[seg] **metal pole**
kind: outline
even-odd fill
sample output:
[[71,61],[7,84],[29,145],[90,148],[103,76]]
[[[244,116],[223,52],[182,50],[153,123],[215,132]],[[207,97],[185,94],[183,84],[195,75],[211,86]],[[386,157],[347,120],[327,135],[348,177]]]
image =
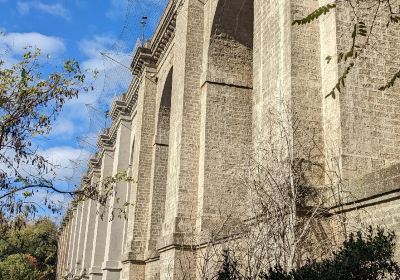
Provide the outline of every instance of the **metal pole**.
[[147,16],[143,16],[141,21],[142,29],[142,47],[144,47],[145,41],[145,25],[146,27],[148,17]]

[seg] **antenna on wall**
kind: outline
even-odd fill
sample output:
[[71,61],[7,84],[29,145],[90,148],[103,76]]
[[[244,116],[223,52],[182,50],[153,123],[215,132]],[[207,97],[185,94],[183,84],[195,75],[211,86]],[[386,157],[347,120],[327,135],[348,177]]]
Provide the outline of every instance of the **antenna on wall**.
[[148,17],[147,16],[143,16],[141,20],[142,30],[142,47],[144,47],[145,41],[145,29],[147,22]]

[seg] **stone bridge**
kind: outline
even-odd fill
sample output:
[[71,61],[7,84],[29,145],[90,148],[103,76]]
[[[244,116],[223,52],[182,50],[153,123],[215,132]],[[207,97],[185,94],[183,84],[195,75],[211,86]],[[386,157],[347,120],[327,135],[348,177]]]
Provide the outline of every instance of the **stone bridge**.
[[[314,0],[171,0],[167,6],[152,39],[137,49],[132,62],[132,82],[127,92],[111,105],[112,127],[98,138],[99,153],[89,163],[89,171],[82,183],[96,183],[125,170],[134,180],[117,182],[116,193],[109,202],[110,209],[125,208],[125,202],[129,203],[127,218],[112,217],[112,210],[99,216],[100,206],[93,200],[74,202],[64,220],[59,238],[58,279],[71,275],[82,275],[89,279],[197,279],[193,253],[202,241],[193,242],[193,236],[207,236],[226,214],[225,204],[234,203],[244,194],[238,174],[246,163],[245,155],[250,151],[256,151],[261,143],[267,140],[276,115],[272,111],[278,112],[279,119],[286,120],[297,118],[300,130],[313,133],[313,143],[321,153],[317,160],[329,171],[336,162],[336,170],[354,193],[353,199],[345,205],[345,211],[353,211],[352,203],[369,210],[370,223],[384,224],[400,233],[399,175],[400,163],[400,91],[398,86],[382,93],[376,87],[393,73],[393,68],[400,68],[400,61],[381,58],[374,54],[362,61],[348,77],[346,89],[334,99],[324,97],[334,86],[343,67],[333,60],[327,65],[324,57],[334,56],[348,47],[350,41],[347,34],[350,21],[349,11],[343,5],[321,19],[305,26],[292,26],[292,20],[312,12],[320,3]],[[400,58],[400,28],[388,37],[384,32],[378,33],[379,39],[389,54]],[[321,174],[315,179],[317,184],[325,184],[328,177]],[[298,140],[305,146],[310,144],[302,135]]]

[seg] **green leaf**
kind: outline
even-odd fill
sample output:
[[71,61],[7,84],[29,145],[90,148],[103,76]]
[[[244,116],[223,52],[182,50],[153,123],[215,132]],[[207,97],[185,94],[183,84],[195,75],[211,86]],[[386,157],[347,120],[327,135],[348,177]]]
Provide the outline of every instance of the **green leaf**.
[[326,63],[329,64],[332,58],[332,56],[328,56],[324,59],[328,62]]
[[379,90],[382,91],[383,91],[392,87],[393,87],[397,79],[400,79],[400,69],[399,71],[395,73],[389,81],[383,86],[379,87]]
[[317,19],[321,16],[326,14],[336,7],[336,4],[328,4],[323,6],[322,6],[311,13],[305,17],[301,19],[295,20],[292,23],[292,25],[297,25],[295,24],[302,25],[307,24]]

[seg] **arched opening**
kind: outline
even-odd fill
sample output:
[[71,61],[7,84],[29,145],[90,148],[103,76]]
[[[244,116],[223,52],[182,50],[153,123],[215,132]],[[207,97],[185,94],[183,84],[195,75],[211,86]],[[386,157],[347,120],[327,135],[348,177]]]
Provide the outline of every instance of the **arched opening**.
[[207,79],[211,81],[240,86],[252,88],[253,48],[253,33],[254,11],[254,0],[244,0],[240,1],[224,0],[219,0],[215,12],[210,34],[210,40],[208,52],[208,70]]
[[209,43],[206,49],[205,79],[202,87],[201,106],[202,119],[201,124],[199,189],[198,196],[198,206],[199,216],[196,227],[200,231],[207,231],[217,228],[223,218],[229,216],[234,209],[229,208],[232,203],[221,203],[222,200],[231,202],[241,196],[241,188],[238,175],[244,162],[245,149],[251,145],[252,110],[253,62],[253,43],[254,5],[253,0],[234,1],[230,0],[221,0],[217,1],[208,1],[206,9],[211,10],[212,25],[208,27]]
[[156,134],[153,148],[152,179],[150,193],[150,207],[149,211],[150,215],[150,220],[148,226],[148,231],[146,251],[146,258],[151,259],[158,256],[157,247],[157,243],[161,234],[162,224],[164,220],[166,188],[167,183],[168,163],[170,124],[171,102],[173,74],[173,69],[171,68],[165,80],[160,100],[156,122]]
[[172,87],[172,83],[173,69],[171,68],[166,79],[162,93],[161,98],[158,114],[157,128],[156,133],[156,144],[168,145],[169,139],[170,121],[171,101]]

